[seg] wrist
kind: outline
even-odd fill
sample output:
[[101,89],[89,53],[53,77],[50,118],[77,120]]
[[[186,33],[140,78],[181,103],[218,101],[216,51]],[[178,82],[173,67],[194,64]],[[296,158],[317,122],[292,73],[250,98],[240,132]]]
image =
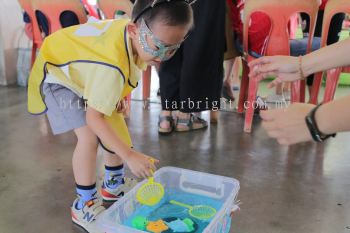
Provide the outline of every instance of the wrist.
[[123,160],[127,161],[131,159],[134,155],[134,150],[131,148],[129,148],[129,149],[125,151],[126,152],[122,154],[124,154],[123,159]]
[[308,55],[307,55],[300,57],[302,58],[300,66],[300,69],[304,77],[305,78],[309,76],[314,73],[312,69],[313,67],[312,63],[310,61],[312,60],[310,60]]
[[[320,114],[318,111],[321,106],[321,104],[311,110],[311,112],[305,117],[305,121],[311,135],[314,141],[318,142],[322,142],[329,138],[330,137],[335,137],[336,135],[337,134],[333,134],[326,132],[328,131],[321,131],[324,130],[324,126],[323,122],[317,121],[321,118],[322,114],[322,111]],[[321,125],[321,129],[320,127]]]
[[327,112],[324,110],[326,110],[326,107],[325,109],[323,104],[322,106],[318,107],[320,108],[315,112],[315,121],[317,122],[320,132],[327,135],[328,134],[330,134],[335,133],[331,130],[330,125],[330,121],[326,119],[331,119],[326,116]]

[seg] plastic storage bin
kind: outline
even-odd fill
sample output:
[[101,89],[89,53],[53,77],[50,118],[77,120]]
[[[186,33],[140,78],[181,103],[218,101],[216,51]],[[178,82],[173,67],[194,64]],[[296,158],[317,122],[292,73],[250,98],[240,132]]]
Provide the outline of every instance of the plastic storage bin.
[[[232,178],[215,175],[178,168],[172,167],[164,167],[155,172],[154,175],[155,181],[163,184],[165,188],[174,188],[186,193],[201,195],[215,199],[223,203],[222,207],[218,210],[216,214],[202,233],[227,233],[230,231],[231,223],[230,213],[235,206],[235,200],[239,190],[239,182]],[[101,231],[105,233],[143,233],[145,232],[122,225],[122,223],[132,215],[137,208],[141,207],[141,204],[136,201],[136,193],[138,188],[147,181],[143,181],[136,186],[120,200],[114,204],[100,216],[97,223]]]

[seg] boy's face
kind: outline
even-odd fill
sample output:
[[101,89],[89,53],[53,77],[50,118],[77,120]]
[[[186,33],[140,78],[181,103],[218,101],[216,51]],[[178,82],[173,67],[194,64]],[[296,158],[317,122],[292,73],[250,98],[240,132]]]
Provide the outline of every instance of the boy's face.
[[188,33],[191,25],[171,26],[166,25],[161,22],[156,22],[152,25],[152,29],[148,26],[144,20],[142,19],[139,27],[132,23],[129,24],[128,29],[129,34],[133,42],[134,49],[137,53],[139,57],[149,65],[157,65],[161,62],[170,59],[174,55],[176,51],[180,46],[184,39]]

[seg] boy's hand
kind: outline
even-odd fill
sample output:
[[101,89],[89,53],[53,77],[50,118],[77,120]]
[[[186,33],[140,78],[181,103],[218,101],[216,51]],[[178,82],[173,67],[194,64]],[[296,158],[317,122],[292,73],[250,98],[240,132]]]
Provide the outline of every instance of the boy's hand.
[[123,99],[119,101],[116,108],[118,113],[125,113],[127,109],[127,106],[126,101],[127,100]]
[[155,167],[154,163],[158,163],[159,161],[151,157],[139,152],[132,150],[131,152],[126,160],[126,162],[130,169],[133,174],[140,178],[140,177],[145,178],[151,177],[154,170],[155,171],[156,169],[156,165]]

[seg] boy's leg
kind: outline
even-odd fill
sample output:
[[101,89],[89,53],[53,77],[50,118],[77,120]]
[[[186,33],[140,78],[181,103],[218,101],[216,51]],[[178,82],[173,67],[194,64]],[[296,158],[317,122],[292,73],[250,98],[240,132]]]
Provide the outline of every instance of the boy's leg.
[[78,140],[73,156],[73,170],[76,183],[80,185],[87,186],[91,185],[96,183],[96,162],[98,142],[96,135],[94,134],[88,126],[86,126],[75,130],[74,131],[78,139]]
[[97,148],[98,144],[96,135],[91,130],[88,126],[85,126],[74,130],[78,140],[73,156],[72,162],[73,164],[73,169],[76,185],[76,189],[78,197],[74,202],[71,209],[72,221],[76,224],[82,227],[89,232],[93,232],[95,229],[94,221],[98,215],[105,209],[102,205],[102,201],[97,198],[96,183],[96,162]]
[[105,175],[102,186],[101,193],[102,197],[104,201],[112,202],[116,201],[126,193],[132,189],[137,183],[136,179],[125,178],[125,171],[123,162],[121,158],[115,154],[109,153],[105,151],[104,153],[105,169]]

